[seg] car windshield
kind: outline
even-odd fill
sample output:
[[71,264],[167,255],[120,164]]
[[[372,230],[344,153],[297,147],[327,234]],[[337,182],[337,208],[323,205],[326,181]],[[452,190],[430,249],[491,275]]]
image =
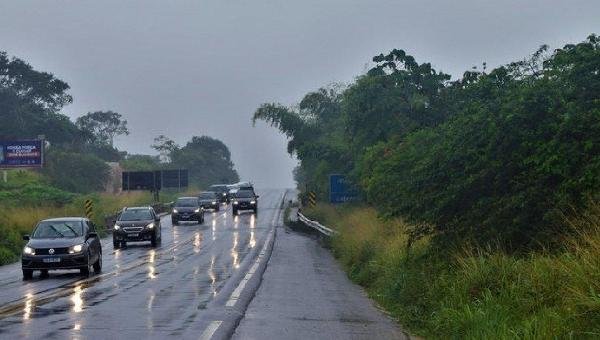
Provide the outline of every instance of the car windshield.
[[188,199],[178,199],[175,204],[175,207],[194,207],[198,206],[198,202],[197,199],[190,198]]
[[199,195],[199,198],[204,199],[210,199],[215,198],[216,194],[215,192],[204,192]]
[[249,198],[254,197],[254,195],[252,191],[239,191],[235,194],[237,198]]
[[119,219],[121,221],[137,221],[150,220],[152,219],[152,215],[149,209],[128,209],[123,211]]
[[41,239],[46,238],[68,238],[79,237],[83,235],[83,225],[81,221],[43,221],[38,224],[31,238]]

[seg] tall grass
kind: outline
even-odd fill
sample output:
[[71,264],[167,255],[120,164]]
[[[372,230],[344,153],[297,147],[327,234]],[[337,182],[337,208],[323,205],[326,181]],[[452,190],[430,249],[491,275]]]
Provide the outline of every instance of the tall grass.
[[367,207],[335,207],[322,205],[304,212],[310,216],[339,230],[341,234],[332,240],[333,251],[348,272],[350,278],[365,287],[370,296],[390,312],[405,327],[412,332],[430,338],[495,339],[531,339],[600,337],[600,205],[595,205],[586,213],[569,221],[576,233],[565,241],[563,249],[515,256],[493,249],[468,248],[456,250],[434,248],[427,238],[420,239],[407,251],[409,226],[400,220],[384,221],[379,219],[374,209]]

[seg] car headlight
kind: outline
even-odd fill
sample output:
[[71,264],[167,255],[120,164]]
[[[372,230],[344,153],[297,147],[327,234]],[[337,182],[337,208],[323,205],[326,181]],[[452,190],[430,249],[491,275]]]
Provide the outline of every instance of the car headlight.
[[114,226],[114,230],[120,230],[120,226],[116,224]]
[[199,213],[201,209],[199,208],[194,211],[195,213]]
[[23,250],[23,253],[27,255],[35,255],[35,250],[32,248],[28,246],[25,246]]
[[70,247],[69,252],[70,254],[77,253],[81,252],[83,249],[83,244],[80,244]]
[[212,202],[213,206],[214,205],[218,203],[215,201]]
[[223,192],[223,196],[226,196],[228,194],[224,193]]
[[173,213],[178,213],[178,210],[177,209],[173,209]]
[[238,201],[234,201],[233,204],[236,205],[238,204]]
[[153,222],[149,224],[148,223],[147,228],[152,229],[153,229],[155,225],[154,224]]
[[253,200],[249,203],[252,204],[256,204],[256,202],[257,201]]

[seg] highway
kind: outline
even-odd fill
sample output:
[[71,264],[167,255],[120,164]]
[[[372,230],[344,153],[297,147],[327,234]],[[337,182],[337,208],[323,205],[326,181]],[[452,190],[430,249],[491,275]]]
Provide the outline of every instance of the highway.
[[[358,288],[349,283],[330,255],[311,238],[304,235],[296,235],[287,230],[280,237],[282,244],[276,244],[276,229],[282,227],[284,190],[260,190],[259,214],[244,213],[234,218],[229,207],[218,212],[207,212],[203,225],[183,223],[172,227],[168,214],[161,219],[163,241],[156,249],[147,244],[129,244],[126,248],[113,250],[110,236],[102,241],[104,267],[102,273],[83,278],[77,272],[51,271],[49,278],[42,278],[36,273],[32,281],[22,281],[20,263],[0,267],[0,339],[7,339],[157,339],[172,338],[197,339],[268,338],[366,338],[376,333],[378,338],[400,338],[401,334],[393,323],[376,310]],[[274,303],[289,304],[280,307],[288,311],[299,308],[309,315],[320,310],[339,313],[352,309],[354,323],[333,321],[337,326],[331,329],[333,333],[315,333],[314,327],[307,327],[305,332],[288,332],[307,324],[289,317],[285,323],[280,323],[281,313],[272,314],[261,305]],[[313,261],[321,259],[320,269],[334,274],[314,278],[310,281],[323,279],[329,282],[303,284],[304,289],[289,291],[285,289],[296,287],[313,272]],[[314,290],[322,286],[333,292],[332,283],[346,294],[340,300],[320,299],[325,294]],[[317,258],[306,253],[311,249],[322,255]],[[286,251],[287,246],[301,258],[289,259],[295,253]],[[281,297],[294,297],[296,293],[304,295],[289,300]],[[257,322],[257,316],[272,323]],[[287,333],[278,331],[279,327],[286,327]],[[277,261],[271,257],[273,253],[280,257]],[[301,306],[303,301],[310,301],[310,305]],[[328,325],[326,319],[319,327]],[[249,308],[253,314],[245,315]]]

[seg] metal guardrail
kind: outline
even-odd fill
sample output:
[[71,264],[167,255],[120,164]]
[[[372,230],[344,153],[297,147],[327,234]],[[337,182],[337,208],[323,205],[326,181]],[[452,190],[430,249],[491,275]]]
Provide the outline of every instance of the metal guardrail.
[[299,220],[308,226],[315,229],[321,233],[325,235],[330,237],[336,234],[339,234],[339,232],[325,226],[324,226],[317,221],[315,221],[311,220],[304,215],[298,211],[297,215]]

